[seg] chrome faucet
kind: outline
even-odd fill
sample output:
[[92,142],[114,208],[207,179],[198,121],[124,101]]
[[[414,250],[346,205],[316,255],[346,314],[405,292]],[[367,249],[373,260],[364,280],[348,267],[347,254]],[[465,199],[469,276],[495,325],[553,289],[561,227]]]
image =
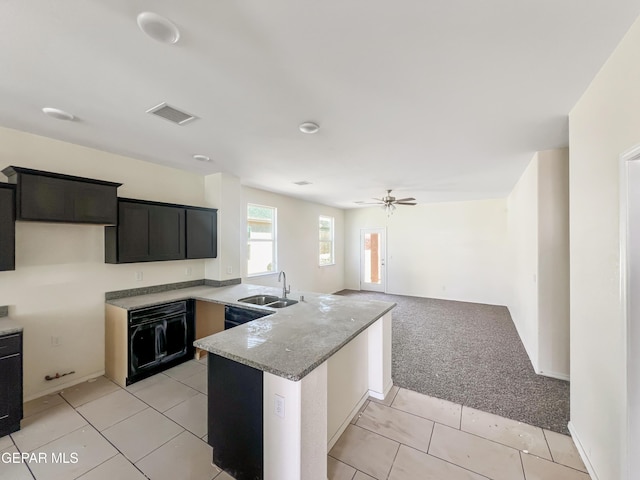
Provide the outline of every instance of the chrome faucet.
[[279,274],[278,278],[278,282],[280,282],[284,277],[283,288],[283,293],[282,298],[287,298],[287,294],[291,292],[290,285],[287,289],[286,276],[286,275],[284,271],[280,271]]

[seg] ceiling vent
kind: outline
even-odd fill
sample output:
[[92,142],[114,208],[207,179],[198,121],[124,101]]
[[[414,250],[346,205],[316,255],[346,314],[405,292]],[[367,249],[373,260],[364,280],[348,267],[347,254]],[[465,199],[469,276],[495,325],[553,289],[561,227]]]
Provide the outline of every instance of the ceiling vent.
[[300,181],[292,182],[297,185],[302,186],[310,185],[311,183],[311,182],[303,180],[304,181]]
[[197,118],[193,115],[177,109],[163,102],[160,104],[150,109],[146,112],[157,116],[165,119],[171,122],[179,125],[183,125]]

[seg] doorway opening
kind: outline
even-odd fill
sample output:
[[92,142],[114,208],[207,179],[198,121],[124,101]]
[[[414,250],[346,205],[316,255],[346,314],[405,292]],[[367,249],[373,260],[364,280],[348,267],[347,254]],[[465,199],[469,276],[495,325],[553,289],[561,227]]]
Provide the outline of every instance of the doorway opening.
[[386,232],[384,228],[361,229],[360,244],[361,259],[360,278],[360,289],[369,291],[386,292],[386,273],[385,269],[386,261]]

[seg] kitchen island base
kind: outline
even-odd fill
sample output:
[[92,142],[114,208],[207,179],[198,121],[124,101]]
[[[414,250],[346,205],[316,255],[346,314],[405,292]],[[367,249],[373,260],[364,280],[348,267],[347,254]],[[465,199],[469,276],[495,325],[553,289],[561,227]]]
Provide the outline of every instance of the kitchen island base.
[[[208,441],[213,448],[213,461],[238,480],[327,480],[327,454],[369,395],[381,398],[391,389],[391,312],[387,312],[300,380],[295,381],[230,360],[209,352],[209,400]],[[261,469],[256,467],[254,458],[261,458]]]

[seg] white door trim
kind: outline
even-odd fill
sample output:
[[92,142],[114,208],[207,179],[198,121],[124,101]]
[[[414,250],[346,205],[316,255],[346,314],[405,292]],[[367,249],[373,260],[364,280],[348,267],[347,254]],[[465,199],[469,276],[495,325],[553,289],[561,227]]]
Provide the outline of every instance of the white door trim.
[[640,417],[640,298],[630,293],[640,287],[640,221],[631,219],[640,217],[640,149],[639,145],[623,153],[620,157],[620,292],[626,362],[626,430],[623,434],[623,478],[631,480],[631,473],[640,471]]

